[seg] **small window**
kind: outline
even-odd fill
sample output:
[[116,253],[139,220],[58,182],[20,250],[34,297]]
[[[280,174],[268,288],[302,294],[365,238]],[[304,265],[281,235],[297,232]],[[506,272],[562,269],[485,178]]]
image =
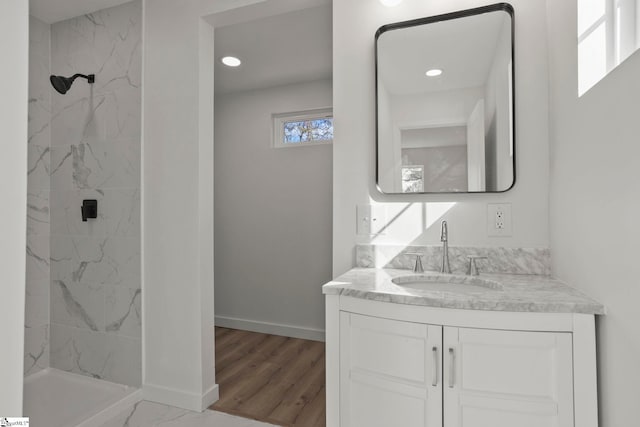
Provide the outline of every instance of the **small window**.
[[273,114],[273,145],[275,148],[308,146],[322,144],[330,144],[333,140],[333,124],[332,109],[320,109],[316,110],[312,110],[279,114]]
[[402,166],[401,170],[402,176],[402,193],[419,193],[424,192],[424,165],[409,165],[407,166]]
[[578,0],[577,4],[578,18],[578,93],[580,97],[636,50],[640,47],[640,0]]

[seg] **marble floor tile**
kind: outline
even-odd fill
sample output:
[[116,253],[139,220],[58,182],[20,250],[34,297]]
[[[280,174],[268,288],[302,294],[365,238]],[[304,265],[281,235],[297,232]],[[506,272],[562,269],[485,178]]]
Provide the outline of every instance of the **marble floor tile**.
[[124,411],[99,427],[153,427],[157,426],[168,427],[271,427],[275,425],[264,423],[249,419],[238,417],[215,411],[207,410],[200,413],[177,408],[161,404],[145,401],[141,401]]

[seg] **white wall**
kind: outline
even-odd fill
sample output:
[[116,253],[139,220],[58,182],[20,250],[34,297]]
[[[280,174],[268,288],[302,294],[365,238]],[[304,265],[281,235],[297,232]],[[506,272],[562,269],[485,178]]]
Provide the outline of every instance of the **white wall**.
[[445,125],[449,124],[466,125],[469,116],[479,100],[484,98],[484,87],[474,87],[427,93],[391,95],[392,122],[395,127],[406,128],[425,127],[433,125]]
[[[378,91],[377,98],[378,108],[378,114],[382,117],[388,117],[390,120],[380,120],[378,124],[379,129],[378,140],[378,149],[381,154],[378,166],[379,186],[384,189],[391,189],[394,191],[401,191],[401,183],[400,174],[397,172],[401,166],[401,147],[399,138],[394,138],[394,131],[391,116],[392,112],[391,107],[391,98],[384,84],[380,83],[377,85]],[[388,142],[381,144],[384,141]]]
[[[378,141],[380,145],[379,165],[380,183],[379,187],[386,193],[402,192],[402,183],[400,170],[403,164],[402,157],[402,148],[407,146],[407,142],[403,140],[402,130],[437,125],[466,125],[469,116],[478,101],[483,95],[482,87],[458,89],[430,93],[404,94],[389,95],[384,85],[379,85],[380,116],[389,118],[379,122],[380,130],[380,136]],[[466,134],[462,144],[466,143]]]
[[640,94],[640,53],[636,52],[580,98],[577,97],[577,80],[576,13],[575,2],[559,2],[548,0],[551,101],[551,175],[550,186],[551,250],[554,274],[600,301],[606,306],[607,315],[599,318],[597,324],[600,411],[601,427],[627,426],[637,424],[640,376],[640,314],[637,303],[640,299],[638,249],[640,238],[640,169],[637,164],[640,157],[640,122],[638,118]]
[[0,17],[0,51],[4,64],[11,64],[0,68],[0,81],[7,82],[0,98],[0,139],[2,143],[2,154],[0,158],[0,199],[3,207],[0,211],[0,269],[3,275],[0,284],[0,299],[2,306],[0,313],[0,341],[3,349],[0,353],[0,415],[5,416],[22,416],[23,359],[25,300],[25,262],[27,202],[27,144],[28,60],[29,44],[28,2],[21,0],[3,1]]
[[244,328],[316,339],[324,337],[324,300],[320,287],[331,279],[331,213],[332,145],[272,149],[272,114],[332,106],[331,80],[323,80],[257,90],[238,92],[216,96],[215,135],[215,197],[216,235],[215,248],[216,316],[218,325]]
[[402,152],[403,158],[403,165],[420,165],[424,166],[424,191],[465,191],[468,189],[467,156],[467,146],[464,140],[463,144],[437,147],[407,148],[403,148]]
[[[373,0],[334,1],[333,11],[334,67],[334,108],[336,137],[334,148],[333,274],[337,275],[354,266],[354,247],[356,243],[439,244],[439,231],[436,221],[423,219],[438,215],[438,207],[431,202],[456,202],[443,217],[449,221],[451,244],[520,247],[548,247],[548,180],[547,47],[540,30],[545,28],[545,3],[523,0],[512,1],[516,18],[516,85],[518,118],[517,123],[517,180],[515,188],[505,194],[485,195],[445,195],[415,196],[409,199],[404,196],[384,196],[377,193],[374,181],[375,98],[374,93],[374,33],[383,24],[432,15],[494,3],[490,1],[460,0],[453,2],[426,2],[419,0],[406,0],[396,7],[388,8]],[[385,203],[411,199],[414,203],[389,203],[387,218],[395,218],[387,233],[374,239],[356,235],[356,204],[370,204],[372,200]],[[513,236],[508,238],[489,238],[486,231],[486,205],[490,202],[512,203]]]
[[143,107],[143,309],[144,320],[143,385],[145,398],[189,409],[201,410],[217,399],[214,367],[213,264],[213,29],[201,20],[205,6],[215,10],[209,1],[191,0],[178,2],[153,0],[144,2]]
[[[487,150],[487,188],[496,189],[506,189],[511,185],[513,176],[512,159],[510,155],[511,131],[510,121],[511,115],[509,88],[510,75],[508,69],[511,59],[511,27],[509,19],[505,19],[499,36],[494,58],[485,87],[485,130],[487,134],[486,142],[491,144],[491,148]],[[515,54],[520,55],[519,51]]]

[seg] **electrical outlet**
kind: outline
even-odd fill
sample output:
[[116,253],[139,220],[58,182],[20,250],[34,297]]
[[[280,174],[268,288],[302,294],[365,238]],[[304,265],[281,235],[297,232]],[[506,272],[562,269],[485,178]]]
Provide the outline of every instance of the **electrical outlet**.
[[488,204],[487,217],[487,230],[488,236],[499,237],[505,237],[513,235],[512,234],[511,204],[505,203],[507,204]]
[[501,205],[498,205],[496,210],[495,217],[495,229],[502,230],[505,228],[504,216],[505,216],[503,209]]
[[380,235],[385,234],[386,220],[386,206],[382,205],[357,205],[357,235]]

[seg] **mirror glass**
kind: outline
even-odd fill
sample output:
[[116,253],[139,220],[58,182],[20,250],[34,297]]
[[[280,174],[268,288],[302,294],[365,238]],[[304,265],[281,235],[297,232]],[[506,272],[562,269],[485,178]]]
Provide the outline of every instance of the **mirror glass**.
[[376,68],[377,158],[376,181],[382,193],[502,192],[511,188],[515,181],[513,63],[513,9],[505,3],[383,26],[376,32]]

